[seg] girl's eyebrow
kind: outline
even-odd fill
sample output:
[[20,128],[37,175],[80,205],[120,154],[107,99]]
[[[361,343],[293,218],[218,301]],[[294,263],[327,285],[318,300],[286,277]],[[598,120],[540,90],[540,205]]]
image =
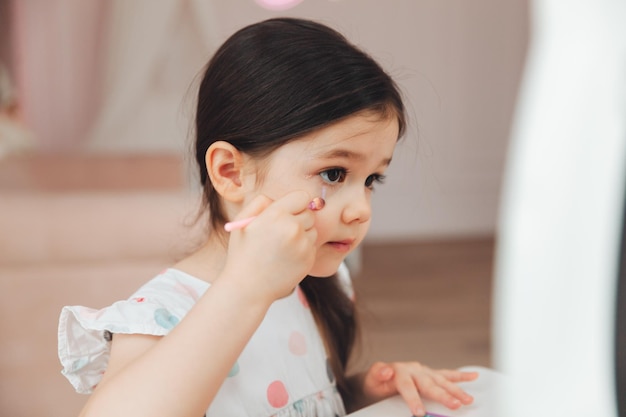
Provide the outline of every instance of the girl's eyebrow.
[[[323,159],[346,159],[358,161],[365,159],[365,155],[361,153],[357,152],[351,150],[338,148],[339,149],[333,149],[327,152],[323,152],[315,155],[316,158]],[[391,158],[384,158],[380,165],[388,166],[391,162]]]

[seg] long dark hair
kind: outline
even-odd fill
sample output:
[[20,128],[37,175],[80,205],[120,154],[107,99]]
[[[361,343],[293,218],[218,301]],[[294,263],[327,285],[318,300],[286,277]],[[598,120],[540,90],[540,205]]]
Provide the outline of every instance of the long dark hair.
[[[262,158],[289,141],[363,111],[375,111],[382,117],[397,117],[401,136],[406,126],[404,106],[398,89],[393,81],[374,60],[333,29],[313,21],[290,18],[275,18],[248,26],[236,32],[217,51],[209,62],[200,85],[196,118],[196,155],[203,192],[203,204],[209,209],[211,229],[219,230],[227,220],[219,197],[208,178],[205,155],[210,145],[216,141],[226,141],[247,155]],[[346,396],[345,369],[358,332],[354,306],[340,286],[336,277],[324,279],[306,277],[301,284],[329,349],[332,368],[342,395]]]

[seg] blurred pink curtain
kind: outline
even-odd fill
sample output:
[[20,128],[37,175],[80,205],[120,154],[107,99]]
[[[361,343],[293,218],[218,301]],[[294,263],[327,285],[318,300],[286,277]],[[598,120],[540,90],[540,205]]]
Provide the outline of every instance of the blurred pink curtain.
[[170,0],[164,1],[142,0],[10,0],[13,20],[13,45],[16,79],[25,121],[32,129],[38,146],[44,151],[61,151],[76,150],[138,152],[172,151],[183,146],[182,137],[186,135],[190,123],[181,117],[182,104],[194,75],[199,72],[213,48],[216,28],[211,0]]
[[205,63],[213,47],[215,26],[213,13],[210,0],[155,1],[151,0],[110,0],[107,20],[105,62],[102,75],[103,94],[100,110],[96,121],[85,145],[90,151],[136,153],[182,151],[189,126],[189,118],[181,117],[190,83]]
[[45,151],[61,151],[73,148],[85,138],[97,110],[100,43],[100,30],[105,2],[99,1],[59,0],[33,1],[12,0],[10,9],[12,14],[12,44],[15,79],[24,121],[34,133],[35,145]]

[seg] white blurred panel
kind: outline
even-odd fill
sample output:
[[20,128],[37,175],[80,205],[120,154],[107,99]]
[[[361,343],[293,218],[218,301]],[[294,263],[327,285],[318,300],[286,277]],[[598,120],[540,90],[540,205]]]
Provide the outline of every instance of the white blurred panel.
[[500,415],[509,417],[534,415],[559,416],[617,416],[614,380],[613,343],[615,297],[625,184],[626,130],[626,2],[619,0],[552,0],[534,2],[532,43],[518,107],[505,176],[497,252],[494,317],[494,366],[512,377],[511,389],[503,399]]

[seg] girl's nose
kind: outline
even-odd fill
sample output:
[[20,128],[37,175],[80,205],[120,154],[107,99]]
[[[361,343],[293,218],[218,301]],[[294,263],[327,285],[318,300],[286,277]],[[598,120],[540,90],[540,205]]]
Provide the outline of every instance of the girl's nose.
[[346,202],[342,212],[342,221],[346,223],[351,223],[356,221],[360,223],[369,221],[371,217],[371,207],[370,198],[365,189],[361,192],[350,193],[350,194],[346,196]]

